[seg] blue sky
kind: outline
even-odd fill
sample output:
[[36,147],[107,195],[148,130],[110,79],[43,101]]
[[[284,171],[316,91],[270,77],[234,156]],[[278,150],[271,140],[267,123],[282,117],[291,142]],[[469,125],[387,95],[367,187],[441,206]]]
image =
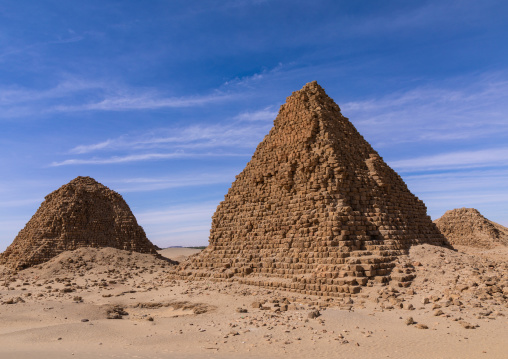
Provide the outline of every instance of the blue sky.
[[508,227],[508,21],[508,4],[504,1],[296,1],[259,0],[211,1],[75,1],[24,0],[0,2],[0,223],[0,251],[8,245],[36,211],[45,195],[78,176],[90,176],[122,194],[152,241],[160,246],[207,244],[211,215],[272,124],[279,108],[289,94],[316,79],[369,142],[404,179],[412,192],[425,202],[434,220],[447,210],[463,206],[478,208],[486,217]]

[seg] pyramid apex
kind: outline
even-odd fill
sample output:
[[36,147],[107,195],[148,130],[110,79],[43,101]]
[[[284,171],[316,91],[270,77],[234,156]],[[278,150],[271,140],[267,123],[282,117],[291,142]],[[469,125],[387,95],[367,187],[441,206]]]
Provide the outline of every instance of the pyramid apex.
[[319,89],[323,90],[323,88],[318,84],[319,83],[315,80],[308,83],[307,83],[303,86],[302,90],[312,90]]
[[319,85],[317,81],[314,80],[314,81],[307,83],[303,86],[301,90],[292,93],[295,94],[305,94],[309,96],[317,95],[318,94],[322,95],[326,95],[326,93],[323,88]]
[[73,184],[84,183],[98,183],[94,178],[87,176],[77,176],[77,177],[70,181],[69,183],[75,183]]
[[340,107],[335,103],[333,99],[329,97],[323,88],[319,85],[317,81],[313,81],[306,84],[299,90],[294,92],[286,99],[286,103],[282,105],[281,109],[289,107],[290,108],[299,108],[302,106],[311,111],[326,109],[335,112],[337,116],[343,117],[340,113]]

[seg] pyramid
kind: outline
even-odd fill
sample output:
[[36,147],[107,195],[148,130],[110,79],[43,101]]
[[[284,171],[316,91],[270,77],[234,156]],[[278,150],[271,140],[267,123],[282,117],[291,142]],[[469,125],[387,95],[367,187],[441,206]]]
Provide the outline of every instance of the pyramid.
[[108,247],[144,253],[156,254],[155,246],[148,240],[142,227],[138,225],[136,220],[129,207],[121,195],[113,191],[89,177],[78,177],[46,196],[45,200],[23,229],[18,234],[11,245],[0,256],[0,263],[16,269],[21,269],[42,263],[65,251],[74,250],[81,247]]
[[498,245],[508,245],[508,228],[487,219],[477,210],[473,208],[460,208],[447,211],[442,217],[435,221],[437,226],[451,245],[462,245],[481,248],[492,248]]
[[390,168],[341,112],[339,108],[316,82],[311,82],[290,96],[280,110],[269,133],[258,146],[252,158],[243,171],[239,174],[213,216],[208,248],[179,268],[178,277],[212,278],[237,280],[243,283],[278,288],[311,294],[323,294],[335,296],[359,292],[362,286],[386,282],[396,278],[400,283],[410,281],[413,277],[404,273],[390,275],[398,256],[406,253],[411,245],[425,243],[444,245],[445,240],[426,212],[425,204],[411,193],[399,175]]

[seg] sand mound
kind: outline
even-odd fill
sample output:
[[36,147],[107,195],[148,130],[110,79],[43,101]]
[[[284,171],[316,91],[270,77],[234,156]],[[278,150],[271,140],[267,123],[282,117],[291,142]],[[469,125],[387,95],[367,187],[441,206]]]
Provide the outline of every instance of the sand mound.
[[397,259],[397,266],[394,271],[399,269],[410,270],[414,277],[411,286],[406,289],[390,286],[369,288],[365,293],[372,299],[384,310],[401,309],[411,310],[420,309],[431,312],[436,316],[444,316],[455,321],[462,320],[460,314],[467,310],[478,319],[496,317],[498,313],[508,306],[508,262],[507,258],[508,248],[504,247],[504,259],[496,254],[491,257],[485,252],[480,255],[474,252],[464,253],[448,248],[425,244],[412,247],[407,256],[402,256]]
[[416,263],[418,267],[422,266],[425,270],[419,272],[420,282],[425,283],[428,288],[441,289],[452,292],[455,290],[459,292],[472,291],[472,297],[480,298],[483,291],[488,291],[489,287],[496,286],[495,290],[502,294],[505,287],[508,289],[508,261],[495,261],[489,258],[459,252],[444,248],[426,245],[412,247],[409,256],[412,263]]
[[[281,288],[308,294],[324,294],[335,296],[359,292],[361,286],[389,281],[396,257],[405,254],[411,245],[425,243],[444,245],[445,239],[427,215],[425,204],[411,193],[399,175],[388,166],[378,154],[341,113],[339,108],[316,82],[312,82],[290,96],[281,108],[270,132],[258,146],[251,160],[239,175],[213,216],[209,247],[182,265],[177,277],[210,277],[218,279],[237,279],[242,283]],[[410,276],[397,276],[399,281],[408,281]]]
[[138,270],[141,268],[162,267],[176,263],[164,258],[158,257],[153,255],[121,250],[113,248],[99,248],[83,247],[72,251],[67,251],[34,268],[41,278],[50,277],[57,275],[81,275],[114,270],[118,272],[128,273],[133,270]]
[[0,263],[12,268],[20,269],[42,263],[63,252],[83,247],[109,247],[139,252],[156,254],[156,248],[147,238],[143,229],[138,225],[136,220],[122,196],[89,177],[78,177],[72,181],[46,196],[44,201],[34,215],[14,240],[12,244],[0,256]]
[[502,226],[485,218],[479,211],[473,208],[461,208],[448,211],[441,217],[434,221],[439,229],[446,237],[450,244],[455,245],[460,245],[471,246],[481,248],[492,248],[497,245],[508,245],[508,228]]

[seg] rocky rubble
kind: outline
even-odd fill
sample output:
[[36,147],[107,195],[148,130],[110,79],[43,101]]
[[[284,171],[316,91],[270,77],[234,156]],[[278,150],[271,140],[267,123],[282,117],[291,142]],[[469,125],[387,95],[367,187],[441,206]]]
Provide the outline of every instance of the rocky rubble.
[[0,267],[0,304],[14,304],[26,301],[35,302],[51,299],[56,300],[65,300],[75,302],[82,302],[81,293],[96,291],[101,294],[104,298],[124,296],[133,293],[151,291],[162,285],[169,269],[175,263],[165,258],[159,258],[153,255],[126,251],[113,248],[96,248],[85,247],[72,251],[64,252],[44,263],[16,272]]

